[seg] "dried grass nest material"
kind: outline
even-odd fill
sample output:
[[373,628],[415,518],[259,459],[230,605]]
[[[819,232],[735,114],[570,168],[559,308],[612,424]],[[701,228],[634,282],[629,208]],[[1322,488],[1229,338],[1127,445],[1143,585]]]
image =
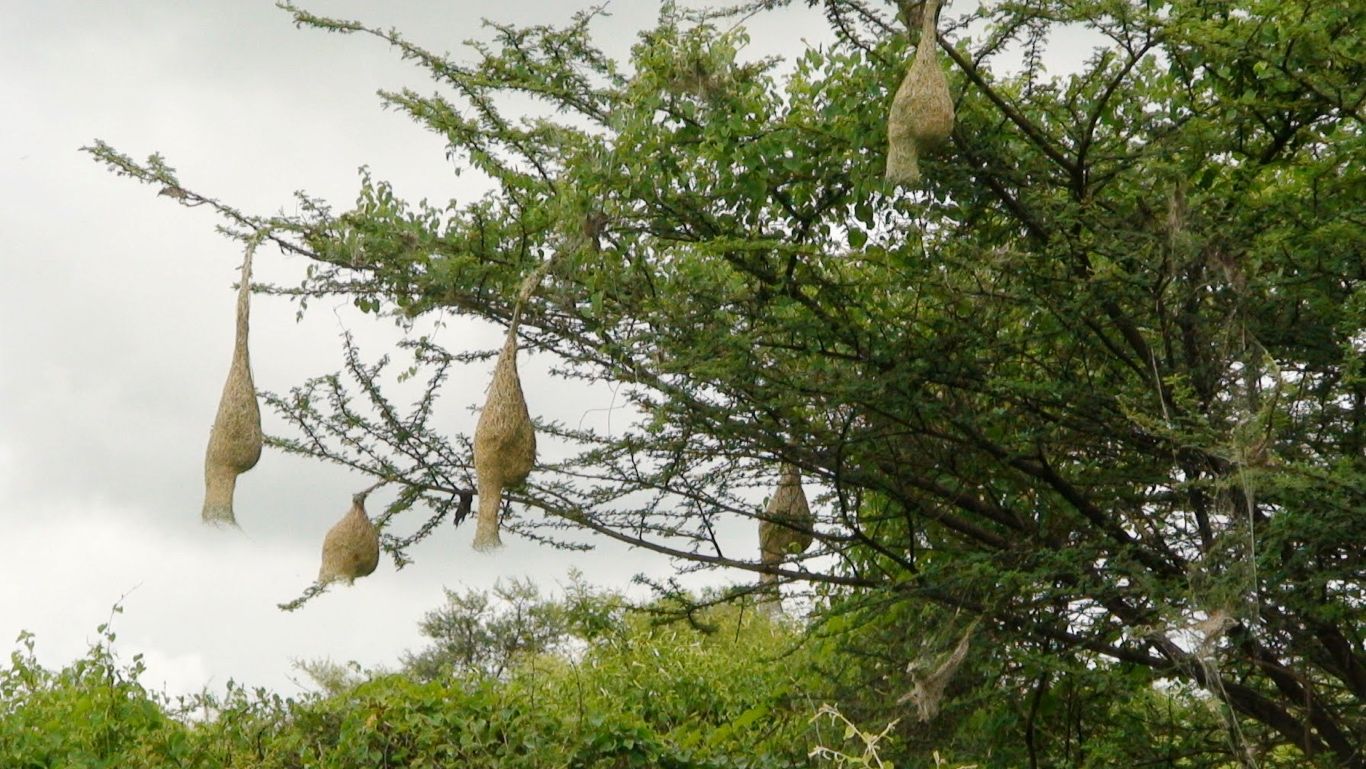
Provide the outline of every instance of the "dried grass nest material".
[[205,456],[205,496],[201,519],[208,524],[236,525],[233,502],[237,476],[252,469],[260,458],[263,442],[260,412],[250,365],[248,344],[249,328],[249,296],[253,245],[247,249],[244,257],[236,306],[236,332],[232,359],[211,432]]
[[898,705],[910,701],[916,706],[918,720],[923,723],[932,720],[939,712],[946,688],[965,660],[977,627],[977,622],[973,621],[965,630],[952,652],[931,669],[923,672],[914,672],[916,663],[912,663],[914,684],[912,690],[898,699]]
[[380,553],[379,534],[377,529],[368,517],[364,508],[365,492],[353,496],[351,508],[344,517],[329,530],[324,540],[322,551],[322,562],[318,577],[320,584],[345,580],[349,585],[356,579],[373,573],[377,567]]
[[536,438],[520,382],[516,362],[518,348],[515,320],[497,360],[485,404],[475,431],[473,453],[477,482],[478,509],[474,547],[478,550],[490,550],[501,546],[499,531],[499,516],[503,489],[522,483],[527,477],[535,462]]
[[920,179],[919,158],[947,140],[952,131],[954,120],[954,106],[944,70],[935,54],[937,36],[936,21],[938,0],[926,0],[921,16],[921,34],[914,57],[891,102],[888,118],[888,149],[885,178],[896,184],[915,185]]
[[[815,521],[802,486],[799,470],[793,464],[783,463],[778,486],[771,498],[759,525],[761,563],[767,566],[777,565],[789,556],[799,554],[808,550],[813,541],[812,529]],[[761,581],[768,582],[776,581],[774,574],[761,574]]]

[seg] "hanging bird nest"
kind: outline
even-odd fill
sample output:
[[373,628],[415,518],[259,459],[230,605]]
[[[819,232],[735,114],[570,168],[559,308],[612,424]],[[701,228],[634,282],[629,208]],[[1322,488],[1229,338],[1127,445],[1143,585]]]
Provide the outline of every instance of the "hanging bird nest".
[[910,701],[916,706],[918,718],[921,722],[928,722],[938,714],[947,686],[964,662],[978,623],[975,621],[967,627],[953,651],[931,669],[922,673],[913,672],[917,663],[912,663],[914,684],[912,690],[898,699],[898,704]]
[[473,548],[485,552],[500,547],[499,520],[503,490],[524,482],[535,463],[536,439],[517,369],[517,334],[523,309],[554,261],[554,257],[544,261],[524,279],[519,289],[505,342],[495,366],[485,405],[476,427],[473,449],[478,509]]
[[490,550],[500,546],[499,517],[503,489],[524,482],[534,464],[536,446],[535,434],[523,393],[516,366],[517,344],[515,324],[510,330],[495,367],[486,402],[475,431],[473,456],[477,480],[478,511],[474,547],[478,550]]
[[205,496],[202,512],[203,522],[224,525],[236,525],[233,500],[237,476],[253,468],[260,458],[263,442],[260,412],[251,371],[248,346],[250,281],[253,255],[256,243],[252,241],[245,251],[236,306],[236,331],[233,355],[206,451],[205,462]]
[[[805,552],[813,542],[812,531],[815,521],[801,484],[800,474],[795,465],[783,463],[778,486],[770,500],[759,525],[761,563],[767,566],[775,566],[790,556]],[[776,575],[766,573],[761,575],[761,581],[767,583],[776,581]]]
[[936,21],[938,0],[926,0],[921,13],[921,33],[914,57],[891,102],[888,118],[888,150],[885,176],[888,181],[909,186],[919,182],[919,158],[944,142],[950,136],[954,121],[954,106],[944,70],[935,57],[937,34]]
[[485,404],[476,427],[473,444],[473,462],[476,475],[477,517],[473,547],[483,552],[501,547],[499,518],[504,490],[524,482],[535,464],[536,438],[517,370],[518,332],[523,311],[547,274],[562,254],[591,245],[593,233],[603,223],[591,215],[580,229],[523,279],[517,294],[504,345],[496,363]]
[[378,530],[367,516],[364,506],[367,493],[362,492],[353,496],[351,508],[344,517],[329,530],[324,540],[322,552],[322,562],[318,577],[319,584],[343,580],[350,584],[356,579],[373,573],[378,565],[380,550]]

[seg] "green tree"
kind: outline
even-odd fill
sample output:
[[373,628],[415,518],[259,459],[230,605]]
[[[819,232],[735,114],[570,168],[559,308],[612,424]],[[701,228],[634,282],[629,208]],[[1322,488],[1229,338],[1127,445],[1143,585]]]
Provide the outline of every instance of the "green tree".
[[[694,562],[819,584],[843,599],[890,606],[934,603],[1000,640],[1002,654],[1100,660],[1147,684],[1168,679],[1210,691],[1241,731],[1258,730],[1317,764],[1366,767],[1366,679],[1362,579],[1366,540],[1366,312],[1362,151],[1366,7],[1352,2],[1045,0],[948,9],[936,44],[949,64],[958,117],[949,149],[923,162],[923,189],[895,189],[882,180],[885,108],[911,44],[889,7],[867,0],[822,1],[837,42],[801,51],[788,71],[741,58],[744,19],[789,5],[771,0],[712,15],[668,5],[620,63],[594,45],[592,11],[561,27],[497,25],[468,61],[427,51],[395,33],[286,6],[301,26],[381,38],[426,69],[450,95],[389,91],[382,98],[449,142],[450,154],[492,178],[495,191],[451,208],[399,200],[386,183],[364,177],[355,207],[341,213],[305,196],[298,216],[258,217],[188,189],[159,156],[140,163],[102,143],[90,150],[117,172],[170,188],[182,204],[211,203],[240,238],[262,237],[313,262],[308,279],[286,295],[350,295],[362,309],[406,319],[443,310],[506,323],[521,280],[539,268],[549,274],[522,316],[522,345],[556,355],[563,377],[620,382],[642,419],[611,434],[542,422],[537,429],[578,453],[538,469],[510,498],[508,528],[549,542],[571,527]],[[469,437],[428,421],[430,399],[406,413],[377,387],[382,370],[348,343],[344,370],[267,399],[300,433],[272,439],[273,447],[343,463],[403,486],[391,515],[415,513],[414,537],[385,541],[397,555],[472,493]],[[749,490],[769,483],[785,461],[828,491],[812,552],[785,565],[764,565],[713,536],[720,519],[760,516]],[[1061,29],[1087,29],[1098,46],[1077,74],[1049,74],[1041,54]],[[470,355],[418,337],[408,343],[432,393]],[[508,113],[506,94],[530,95],[547,108],[526,116]]]
[[892,744],[881,749],[882,756],[903,767],[936,767],[934,755],[987,769],[1160,766],[1188,769],[1226,769],[1251,763],[1263,769],[1304,766],[1303,756],[1275,733],[1251,721],[1231,726],[1220,701],[1195,685],[1167,682],[1156,688],[1144,668],[1112,662],[1094,654],[1045,645],[1021,644],[1007,636],[975,629],[970,635],[970,653],[935,698],[936,716],[922,721],[924,690],[914,686],[932,673],[962,636],[952,613],[936,607],[903,602],[894,606],[847,600],[817,628],[812,648],[802,659],[819,682],[822,701],[840,703],[842,714],[863,728],[889,726]]
[[117,766],[141,769],[182,765],[193,753],[187,728],[166,713],[166,696],[147,691],[137,679],[145,669],[140,654],[126,665],[115,656],[112,646],[117,637],[108,622],[98,627],[99,640],[91,645],[87,654],[60,671],[46,669],[36,661],[34,636],[22,632],[7,667],[0,668],[0,765],[7,767],[98,767]]
[[57,671],[45,669],[34,660],[32,637],[25,635],[7,667],[0,667],[0,765],[17,769],[128,767],[136,769],[273,769],[461,766],[501,769],[664,767],[675,769],[777,769],[804,766],[815,740],[836,744],[837,737],[809,720],[816,706],[803,696],[809,683],[802,665],[787,664],[798,638],[791,628],[745,606],[718,606],[695,614],[707,631],[684,623],[661,624],[645,613],[622,615],[617,597],[585,590],[566,599],[530,603],[579,608],[579,617],[615,616],[612,633],[593,633],[594,621],[574,625],[593,639],[573,654],[518,655],[498,677],[484,671],[451,669],[439,680],[422,681],[404,674],[370,674],[325,692],[292,699],[230,683],[225,694],[204,693],[172,704],[141,686],[142,662],[121,663],[110,648],[114,638],[106,625],[88,655]]
[[480,673],[496,677],[506,674],[522,657],[569,652],[572,645],[588,642],[617,626],[626,604],[620,597],[591,589],[575,577],[563,598],[547,599],[535,584],[525,579],[500,582],[491,590],[469,589],[462,593],[446,590],[446,604],[426,613],[419,623],[420,633],[429,640],[427,648],[404,655],[404,671],[426,681],[453,675]]

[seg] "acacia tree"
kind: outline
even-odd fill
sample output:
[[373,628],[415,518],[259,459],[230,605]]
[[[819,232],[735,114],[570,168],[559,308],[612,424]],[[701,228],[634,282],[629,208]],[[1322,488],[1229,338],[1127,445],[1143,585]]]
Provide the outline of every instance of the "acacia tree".
[[[759,572],[889,604],[926,602],[952,608],[1013,649],[1083,656],[1153,680],[1172,677],[1207,688],[1237,717],[1327,765],[1366,767],[1366,657],[1362,627],[1366,532],[1362,125],[1366,72],[1359,36],[1366,12],[1353,2],[1010,1],[945,11],[936,43],[949,66],[958,119],[949,148],[923,162],[923,188],[902,190],[883,182],[886,106],[915,42],[890,5],[864,0],[821,1],[837,41],[801,51],[787,71],[739,56],[746,36],[733,19],[782,13],[786,2],[769,0],[715,15],[666,7],[621,62],[595,46],[593,10],[560,27],[498,25],[467,61],[421,49],[397,33],[286,7],[300,25],[381,38],[430,73],[444,92],[386,91],[382,100],[448,140],[450,155],[490,176],[493,192],[450,208],[399,201],[385,182],[364,178],[356,206],[341,213],[305,196],[298,216],[256,216],[189,189],[157,155],[142,164],[100,142],[90,150],[114,170],[169,189],[182,203],[214,205],[238,238],[260,237],[313,261],[303,285],[263,289],[303,297],[347,295],[368,311],[407,318],[449,312],[507,323],[522,278],[543,267],[547,278],[521,318],[522,346],[555,355],[563,378],[619,382],[641,419],[611,434],[541,421],[538,431],[574,449],[571,459],[539,466],[504,511],[509,530],[554,544],[569,527],[700,564]],[[402,488],[386,519],[410,521],[410,536],[385,536],[396,558],[446,516],[467,510],[473,485],[468,436],[428,418],[446,375],[478,355],[444,349],[435,337],[406,342],[429,377],[426,399],[410,413],[394,407],[379,387],[381,369],[348,343],[344,371],[266,398],[296,430],[271,445],[350,466]],[[747,489],[774,476],[782,461],[827,490],[811,553],[783,565],[766,564],[714,536],[719,520],[761,516]],[[1078,74],[1050,75],[1043,62],[1051,34],[1063,27],[1088,29],[1100,43]],[[546,110],[509,113],[505,95],[534,96]]]

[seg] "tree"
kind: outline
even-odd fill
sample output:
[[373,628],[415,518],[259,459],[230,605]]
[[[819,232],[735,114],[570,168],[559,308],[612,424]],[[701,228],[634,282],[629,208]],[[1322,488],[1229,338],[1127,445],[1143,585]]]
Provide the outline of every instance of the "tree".
[[[1148,682],[1171,678],[1209,690],[1238,722],[1258,727],[1322,765],[1366,766],[1366,666],[1362,579],[1366,540],[1366,408],[1362,142],[1365,9],[1351,2],[996,2],[941,21],[937,44],[949,63],[958,117],[949,149],[923,163],[924,188],[901,190],[882,181],[885,109],[911,44],[890,10],[868,0],[821,2],[838,42],[800,52],[790,73],[741,57],[741,14],[782,13],[782,0],[700,15],[669,5],[621,63],[594,46],[592,10],[563,27],[493,25],[497,37],[467,63],[417,47],[398,34],[287,7],[300,25],[385,39],[453,94],[384,93],[385,101],[449,140],[450,152],[495,181],[491,194],[450,210],[396,199],[387,184],[365,177],[354,209],[339,213],[305,197],[299,216],[258,217],[187,189],[158,155],[142,164],[100,142],[90,150],[117,172],[177,191],[183,204],[212,203],[239,238],[261,237],[314,263],[303,286],[271,290],[298,297],[349,295],[364,309],[405,319],[445,311],[507,323],[520,281],[539,267],[549,274],[522,316],[522,346],[555,354],[564,377],[622,382],[641,420],[612,434],[540,422],[539,432],[578,450],[573,459],[538,467],[504,512],[510,530],[552,542],[570,527],[692,561],[813,583],[851,601],[933,603],[974,619],[1011,654],[1083,657]],[[385,540],[396,555],[470,498],[469,437],[428,421],[430,397],[470,354],[418,337],[407,344],[429,377],[428,400],[405,414],[378,387],[382,370],[348,343],[345,370],[266,398],[299,432],[271,439],[273,447],[341,463],[402,486],[389,515],[425,515],[412,537]],[[763,564],[714,537],[718,520],[761,515],[748,491],[773,479],[785,461],[828,492],[812,552],[785,565]],[[1086,28],[1101,44],[1076,75],[1050,75],[1041,60],[1052,33],[1065,26]],[[505,111],[504,94],[532,95],[547,109],[521,119]],[[1009,51],[1025,51],[1022,72],[1007,72]]]
[[[292,769],[321,766],[345,769],[409,766],[453,766],[498,769],[661,767],[669,769],[781,769],[811,766],[807,753],[818,744],[841,746],[838,732],[810,721],[814,706],[801,696],[806,673],[782,660],[797,640],[792,628],[750,608],[720,605],[699,614],[718,631],[705,633],[681,623],[658,624],[644,614],[617,617],[612,634],[597,636],[575,656],[548,654],[516,658],[500,678],[469,669],[429,682],[407,676],[312,666],[324,673],[324,690],[292,698],[228,682],[226,692],[171,699],[141,685],[142,660],[121,661],[111,647],[115,637],[106,623],[88,653],[60,670],[49,670],[36,662],[33,637],[22,634],[19,648],[0,669],[0,759],[5,767],[112,766],[140,769]],[[582,590],[564,602],[585,618],[619,613],[616,597]]]
[[446,590],[446,604],[426,613],[419,624],[421,634],[430,641],[426,649],[404,655],[404,671],[422,680],[432,680],[455,674],[482,674],[496,677],[504,675],[521,657],[570,652],[569,646],[590,641],[616,625],[625,603],[619,596],[591,589],[576,577],[562,598],[548,600],[529,579],[498,583],[491,591],[470,589],[462,593]]

